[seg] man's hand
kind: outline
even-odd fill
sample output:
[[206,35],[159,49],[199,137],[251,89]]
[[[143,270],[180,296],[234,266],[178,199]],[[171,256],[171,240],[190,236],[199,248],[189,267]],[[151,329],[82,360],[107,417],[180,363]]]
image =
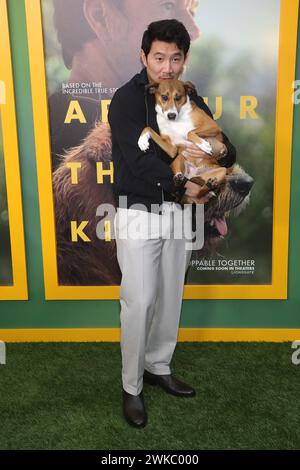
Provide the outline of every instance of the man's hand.
[[186,188],[185,195],[192,198],[197,199],[197,203],[202,204],[204,204],[210,200],[213,195],[209,192],[200,198],[198,195],[202,188],[202,187],[197,184],[190,181],[187,181],[184,187]]
[[212,156],[209,154],[200,149],[197,145],[192,142],[185,145],[185,149],[182,154],[183,154],[184,157],[199,158],[210,159]]
[[183,152],[183,156],[186,157],[209,159],[223,157],[227,154],[227,150],[226,146],[215,138],[208,138],[204,139],[207,140],[210,144],[212,148],[212,154],[209,154],[200,149],[197,145],[192,142],[185,145],[185,149]]

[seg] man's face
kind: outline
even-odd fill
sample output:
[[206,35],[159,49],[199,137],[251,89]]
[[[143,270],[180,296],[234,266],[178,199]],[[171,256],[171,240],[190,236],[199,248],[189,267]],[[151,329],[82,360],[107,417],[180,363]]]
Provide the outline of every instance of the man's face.
[[179,49],[175,43],[168,43],[163,41],[155,40],[152,44],[147,59],[143,50],[141,52],[141,59],[147,70],[149,81],[155,82],[159,82],[164,80],[173,79],[177,80],[182,73],[185,62],[184,53]]

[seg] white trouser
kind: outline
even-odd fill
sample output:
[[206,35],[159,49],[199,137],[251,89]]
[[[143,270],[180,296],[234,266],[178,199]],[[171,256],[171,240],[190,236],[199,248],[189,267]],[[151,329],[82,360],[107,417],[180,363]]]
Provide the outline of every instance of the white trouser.
[[[122,380],[124,390],[133,395],[137,395],[142,391],[144,369],[156,375],[170,374],[170,364],[177,340],[182,301],[185,273],[189,263],[192,251],[186,247],[190,235],[186,227],[191,227],[191,213],[185,214],[185,231],[184,236],[178,239],[174,238],[174,220],[169,212],[182,216],[183,212],[179,205],[173,202],[164,202],[164,213],[160,215],[154,213],[138,210],[118,208],[114,223],[117,248],[117,256],[122,274],[120,293],[121,315],[120,314],[121,325]],[[137,226],[132,224],[132,217],[137,217],[141,223]],[[177,216],[176,221],[176,230],[178,234],[178,220]],[[135,232],[138,226],[139,233]],[[148,231],[150,225],[152,229]]]

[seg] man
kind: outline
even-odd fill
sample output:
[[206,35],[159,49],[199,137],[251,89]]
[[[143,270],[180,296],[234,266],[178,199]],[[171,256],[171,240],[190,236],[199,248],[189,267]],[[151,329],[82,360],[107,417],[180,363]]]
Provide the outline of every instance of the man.
[[[155,230],[162,226],[161,221],[170,213],[180,210],[175,197],[184,194],[193,197],[198,197],[199,185],[184,180],[180,188],[175,186],[169,164],[173,160],[154,143],[150,141],[150,149],[144,153],[138,147],[137,142],[143,128],[149,126],[159,132],[156,120],[155,98],[145,90],[145,85],[167,79],[179,79],[185,66],[190,45],[190,37],[184,25],[174,19],[152,22],[144,33],[140,57],[145,68],[117,91],[112,99],[108,117],[112,133],[112,155],[115,171],[114,192],[118,208],[115,220],[117,255],[122,274],[120,297],[121,307],[121,336],[123,403],[123,412],[126,419],[132,426],[143,427],[148,423],[143,394],[143,381],[160,386],[169,393],[183,397],[194,397],[195,391],[192,387],[177,379],[171,374],[170,364],[177,340],[185,273],[191,253],[186,247],[186,239],[164,238],[163,231]],[[139,215],[143,223],[153,225],[155,234],[148,233],[146,237],[133,235],[130,231],[128,220],[129,215]],[[227,153],[219,164],[229,167],[235,160],[235,149],[224,135]],[[210,158],[192,143],[185,149],[191,156]],[[195,94],[190,97],[203,109],[211,115],[203,100]],[[164,202],[166,206],[155,214],[154,205]],[[134,204],[143,204],[144,211],[131,209]],[[126,207],[120,207],[126,197]]]

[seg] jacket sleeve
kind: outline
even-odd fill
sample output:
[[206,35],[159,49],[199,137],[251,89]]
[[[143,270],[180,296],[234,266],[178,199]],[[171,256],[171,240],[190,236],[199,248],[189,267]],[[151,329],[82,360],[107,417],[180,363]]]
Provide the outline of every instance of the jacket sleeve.
[[[218,160],[218,162],[221,166],[225,167],[229,167],[233,165],[236,161],[236,149],[225,134],[222,132],[223,139],[223,143],[224,143],[227,149],[227,154],[222,158]],[[204,101],[202,97],[198,96],[196,93],[192,93],[191,99],[213,119],[213,115],[211,111]]]
[[127,96],[125,97],[122,89],[122,94],[116,92],[109,107],[108,119],[113,137],[116,141],[121,151],[123,157],[134,176],[151,184],[160,187],[166,191],[173,194],[177,194],[178,189],[174,184],[172,171],[169,165],[156,156],[153,144],[149,140],[150,146],[148,151],[141,151],[138,145],[138,140],[145,125],[143,116],[141,116],[141,110],[135,100],[131,100],[130,104]]

